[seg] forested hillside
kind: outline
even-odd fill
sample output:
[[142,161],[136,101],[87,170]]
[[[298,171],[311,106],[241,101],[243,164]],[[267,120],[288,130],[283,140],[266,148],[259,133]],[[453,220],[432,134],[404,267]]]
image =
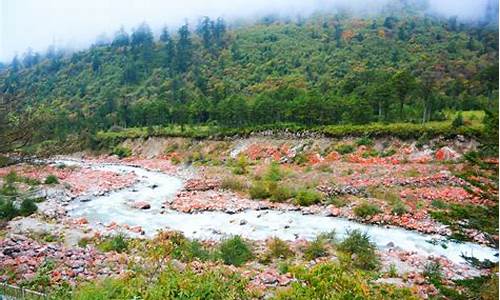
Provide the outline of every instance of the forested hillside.
[[498,25],[485,23],[464,24],[455,18],[443,19],[425,15],[412,7],[396,14],[390,11],[375,17],[357,17],[346,14],[317,14],[307,18],[280,18],[271,16],[249,23],[226,23],[223,19],[211,20],[205,17],[197,24],[184,25],[177,30],[164,28],[159,37],[155,37],[147,24],[142,24],[129,33],[120,28],[112,41],[99,41],[89,49],[70,54],[52,48],[43,56],[31,52],[16,58],[0,72],[0,92],[18,102],[16,115],[28,114],[31,121],[36,120],[36,140],[62,138],[69,133],[85,131],[90,132],[109,128],[177,124],[215,124],[232,127],[239,127],[284,122],[304,125],[361,124],[372,122],[423,122],[442,119],[444,110],[476,110],[498,106]]

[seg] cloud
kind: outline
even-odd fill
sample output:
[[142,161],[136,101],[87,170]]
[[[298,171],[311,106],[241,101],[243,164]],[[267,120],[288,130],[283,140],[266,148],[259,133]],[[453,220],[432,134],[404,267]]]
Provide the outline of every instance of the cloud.
[[[110,36],[122,25],[128,30],[145,20],[156,30],[165,25],[175,27],[187,20],[192,23],[201,16],[217,17],[222,16],[227,19],[249,17],[271,13],[286,14],[308,14],[314,11],[330,9],[334,6],[341,6],[356,10],[373,11],[392,0],[228,0],[162,0],[43,0],[0,0],[0,61],[10,60],[16,53],[20,55],[29,47],[42,52],[53,43],[60,47],[78,49],[89,45],[103,32]],[[449,16],[456,15],[466,18],[477,18],[483,14],[488,0],[427,0],[432,11]]]

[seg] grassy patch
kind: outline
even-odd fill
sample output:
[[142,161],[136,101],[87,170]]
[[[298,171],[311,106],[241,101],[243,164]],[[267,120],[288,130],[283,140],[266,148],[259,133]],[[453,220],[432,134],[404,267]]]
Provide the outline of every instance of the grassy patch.
[[52,175],[49,175],[45,178],[44,183],[45,184],[55,184],[59,183],[59,182],[58,178],[54,175],[50,174]]
[[222,241],[218,248],[219,256],[225,264],[237,266],[241,266],[248,261],[253,258],[253,254],[250,245],[244,240],[239,236],[235,236]]
[[104,252],[115,251],[119,253],[125,252],[128,248],[129,244],[124,234],[120,233],[116,235],[104,238],[103,240],[99,242],[97,246],[100,250]]
[[317,258],[326,256],[328,255],[327,242],[324,238],[318,236],[316,239],[308,243],[306,247],[305,247],[303,251],[304,253],[304,258],[308,260],[312,260]]
[[323,195],[315,190],[311,189],[301,188],[303,189],[298,190],[296,194],[294,199],[294,203],[297,205],[304,206],[309,206],[311,205],[320,203],[323,199]]
[[381,212],[381,211],[378,207],[378,206],[371,204],[365,201],[358,205],[354,208],[354,212],[356,216],[363,218],[369,217],[377,214]]

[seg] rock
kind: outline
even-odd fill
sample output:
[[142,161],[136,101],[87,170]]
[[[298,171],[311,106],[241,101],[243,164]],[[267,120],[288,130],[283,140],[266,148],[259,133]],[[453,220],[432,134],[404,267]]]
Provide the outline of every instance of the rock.
[[138,209],[150,209],[151,207],[151,206],[148,202],[142,201],[137,201],[133,203],[132,203],[131,207]]
[[388,243],[387,242],[386,247],[392,248],[396,246],[395,245],[392,241]]
[[444,161],[455,160],[461,156],[458,153],[452,149],[448,147],[443,147],[436,151],[435,156],[436,160],[440,161]]
[[248,222],[244,219],[242,219],[241,221],[240,219],[239,225],[246,225],[247,223]]

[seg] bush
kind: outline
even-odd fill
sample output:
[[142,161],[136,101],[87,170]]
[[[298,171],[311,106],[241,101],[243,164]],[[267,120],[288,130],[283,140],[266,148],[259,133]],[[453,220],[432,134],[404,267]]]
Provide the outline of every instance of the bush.
[[342,155],[351,153],[355,151],[355,147],[353,145],[349,144],[339,144],[341,145],[336,145],[338,146],[334,149],[340,154],[342,154]]
[[58,178],[56,176],[51,174],[52,175],[48,175],[45,179],[44,183],[47,184],[58,184],[59,182]]
[[195,240],[190,240],[183,238],[176,242],[174,240],[174,248],[172,252],[172,257],[178,259],[182,261],[187,262],[197,259],[204,261],[208,260],[210,257],[210,252],[206,249],[203,246],[199,241]]
[[304,250],[304,257],[308,260],[312,260],[321,257],[327,256],[328,252],[326,246],[326,242],[324,238],[318,237],[316,239],[308,243]]
[[123,158],[128,157],[132,155],[132,150],[126,147],[118,146],[117,146],[113,148],[112,154],[116,155],[120,158]]
[[347,199],[342,197],[334,196],[332,196],[328,198],[327,203],[330,204],[331,204],[338,208],[346,206],[349,203]]
[[9,221],[10,220],[19,215],[19,211],[18,210],[15,206],[13,201],[5,199],[0,198],[0,219]]
[[265,174],[264,175],[264,179],[270,181],[279,181],[283,178],[283,174],[278,163],[273,161],[268,168]]
[[322,201],[323,197],[320,193],[314,190],[310,189],[301,189],[296,193],[294,201],[296,205],[304,206],[308,206],[319,203]]
[[381,212],[381,210],[376,206],[367,202],[363,202],[354,208],[354,212],[356,216],[363,218],[364,218],[375,215]]
[[249,173],[248,172],[248,163],[245,156],[241,155],[239,157],[234,164],[232,168],[232,170],[233,174],[237,175],[241,175]]
[[373,140],[366,136],[360,138],[356,141],[356,145],[359,146],[372,146],[374,144],[373,141]]
[[264,260],[266,261],[275,258],[285,259],[293,256],[294,254],[286,242],[276,237],[275,237],[271,239],[270,239],[267,244],[268,249],[264,256]]
[[106,238],[105,240],[100,243],[99,242],[98,248],[102,251],[106,252],[111,251],[115,251],[121,253],[127,250],[128,248],[128,243],[124,234],[120,233],[116,235],[115,236]]
[[38,208],[33,199],[24,199],[21,203],[19,211],[20,215],[24,216],[28,216],[37,211]]
[[282,202],[291,198],[293,195],[292,191],[287,187],[283,185],[279,185],[275,182],[272,182],[268,183],[268,191],[270,195],[270,200],[273,202]]
[[372,270],[376,269],[380,265],[378,257],[376,254],[376,246],[371,242],[369,237],[367,233],[363,233],[358,230],[346,231],[346,237],[338,246],[338,250],[348,254],[349,258],[352,258],[354,254],[356,256],[351,263],[356,267],[367,270]]
[[393,204],[391,212],[396,215],[400,216],[405,214],[409,211],[408,210],[405,204],[401,201],[397,201]]
[[237,178],[231,177],[227,177],[223,179],[221,183],[221,188],[228,190],[239,191],[241,191],[245,189],[245,186],[243,182]]
[[424,267],[423,275],[428,278],[429,282],[433,284],[439,284],[441,281],[443,276],[442,269],[441,265],[437,262],[428,262]]
[[237,266],[241,266],[252,258],[253,256],[250,246],[239,236],[235,236],[221,242],[219,246],[219,255],[225,264]]
[[265,199],[271,196],[264,182],[260,181],[255,181],[257,182],[254,182],[249,190],[250,197],[253,199]]

